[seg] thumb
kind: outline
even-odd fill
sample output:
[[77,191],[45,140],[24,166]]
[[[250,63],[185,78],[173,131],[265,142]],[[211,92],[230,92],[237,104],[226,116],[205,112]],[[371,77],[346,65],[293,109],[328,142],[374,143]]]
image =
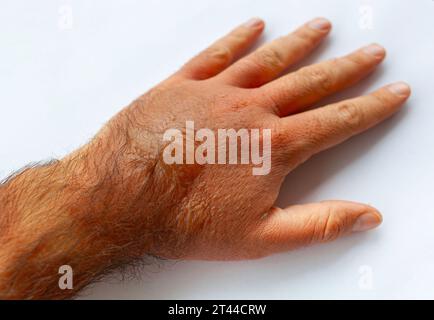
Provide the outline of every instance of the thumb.
[[365,231],[377,227],[382,221],[382,216],[377,210],[367,205],[352,202],[342,201],[324,201],[324,202],[292,206],[282,209],[273,207],[254,231],[254,237],[256,243],[257,255],[262,256],[277,252],[290,250],[302,246],[330,241],[349,233]]

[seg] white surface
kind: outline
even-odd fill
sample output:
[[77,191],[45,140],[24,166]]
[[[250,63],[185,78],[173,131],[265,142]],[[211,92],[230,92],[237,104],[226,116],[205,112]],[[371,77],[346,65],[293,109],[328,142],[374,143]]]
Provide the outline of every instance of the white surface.
[[[376,231],[343,239],[336,242],[256,261],[230,263],[196,262],[168,262],[144,272],[142,279],[123,282],[109,281],[98,284],[86,292],[90,298],[434,298],[434,93],[434,2],[430,0],[410,1],[330,1],[250,1],[219,0],[211,1],[130,1],[85,0],[63,1],[10,1],[0,0],[0,99],[1,103],[0,150],[0,176],[4,176],[30,162],[62,156],[88,140],[106,120],[135,97],[166,77],[191,56],[234,26],[252,16],[262,16],[267,22],[265,41],[287,32],[314,16],[326,16],[334,22],[334,30],[329,40],[309,62],[343,54],[365,44],[376,41],[388,48],[388,61],[372,78],[337,98],[358,95],[386,83],[402,79],[412,84],[413,96],[405,110],[383,125],[313,159],[291,174],[291,185],[285,183],[279,201],[279,205],[327,199],[346,199],[370,203],[381,210],[385,218],[384,225]],[[367,5],[373,8],[373,29],[360,28],[360,8]],[[364,266],[371,268],[373,284],[371,290],[363,285]],[[72,13],[72,25],[67,20],[69,9]]]

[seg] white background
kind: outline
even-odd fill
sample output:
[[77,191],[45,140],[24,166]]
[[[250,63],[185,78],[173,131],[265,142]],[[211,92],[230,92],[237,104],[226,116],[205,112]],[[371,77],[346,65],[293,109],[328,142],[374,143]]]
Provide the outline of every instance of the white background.
[[[172,73],[188,58],[234,26],[253,16],[260,16],[266,20],[267,26],[264,41],[286,33],[310,18],[323,15],[333,21],[334,29],[330,38],[307,63],[344,54],[370,42],[379,42],[388,49],[388,57],[383,67],[362,84],[331,100],[358,95],[395,80],[405,80],[413,86],[413,96],[403,111],[382,125],[338,147],[319,155],[292,173],[284,185],[278,203],[283,205],[328,199],[345,199],[369,203],[380,209],[384,216],[384,225],[375,231],[345,238],[334,243],[273,256],[259,261],[235,262],[166,262],[144,268],[141,279],[119,282],[116,277],[98,284],[86,291],[87,298],[347,298],[434,298],[434,40],[434,0],[403,1],[354,1],[334,0],[266,1],[202,0],[164,1],[158,0],[134,1],[82,0],[44,1],[0,0],[0,176],[4,177],[29,162],[61,157],[87,141],[103,123],[134,98]],[[372,21],[363,12],[372,10]]]

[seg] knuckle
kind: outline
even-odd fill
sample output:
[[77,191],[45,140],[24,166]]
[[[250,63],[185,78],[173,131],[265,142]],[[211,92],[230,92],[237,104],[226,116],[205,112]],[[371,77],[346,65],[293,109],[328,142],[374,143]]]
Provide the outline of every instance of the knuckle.
[[328,72],[326,68],[317,68],[319,69],[313,71],[312,73],[312,77],[314,80],[318,85],[319,90],[324,93],[326,93],[330,92],[333,88],[334,84],[333,77],[330,71],[329,70]]
[[258,93],[257,101],[261,101],[262,100],[264,101],[264,105],[266,105],[268,110],[271,110],[275,115],[279,115],[280,118],[281,114],[282,107],[278,99],[276,99],[275,95],[271,94],[266,90],[261,90],[261,89],[257,91]]
[[344,102],[346,103],[342,103],[338,104],[337,109],[338,118],[339,118],[344,127],[352,129],[356,129],[360,127],[362,124],[364,119],[364,115],[359,106],[351,102]]
[[303,28],[293,33],[293,35],[300,43],[301,41],[301,46],[306,48],[306,49],[310,48],[314,46],[316,41],[315,40],[316,38],[313,33],[310,32],[310,30]]
[[241,30],[237,30],[233,33],[228,36],[228,42],[235,43],[244,43],[247,41],[248,41],[250,35],[249,30],[250,32],[249,28],[248,30],[243,29]]
[[228,63],[232,58],[232,54],[231,50],[227,47],[222,45],[214,45],[205,50],[205,56],[214,60],[223,65]]
[[356,54],[351,54],[343,58],[350,62],[356,65],[357,66],[361,67],[365,67],[367,63],[366,62],[366,58],[364,58],[361,54]]
[[322,67],[306,67],[300,70],[300,76],[303,80],[307,87],[311,87],[311,91],[316,91],[313,93],[323,95],[328,93],[333,90],[334,84],[334,78],[330,71],[326,68]]
[[256,54],[255,60],[257,64],[261,67],[265,69],[280,69],[284,67],[284,61],[282,56],[277,50],[273,49],[262,49],[264,50],[259,50]]
[[331,205],[329,205],[322,215],[320,215],[316,222],[314,236],[317,241],[322,242],[327,242],[332,241],[336,239],[344,233],[345,227],[345,220],[339,212],[338,209]]

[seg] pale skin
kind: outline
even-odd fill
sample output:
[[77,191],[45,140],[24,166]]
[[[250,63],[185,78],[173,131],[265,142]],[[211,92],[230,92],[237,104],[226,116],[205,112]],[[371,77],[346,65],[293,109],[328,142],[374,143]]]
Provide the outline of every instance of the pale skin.
[[[399,110],[410,94],[409,86],[401,82],[385,86],[368,95],[312,109],[323,98],[346,88],[371,73],[385,59],[385,51],[380,45],[369,45],[340,58],[311,65],[287,74],[285,70],[305,57],[316,48],[332,29],[329,21],[318,18],[246,55],[245,51],[254,44],[265,27],[261,19],[253,19],[239,26],[191,60],[178,71],[153,89],[141,96],[109,121],[91,142],[58,161],[24,170],[0,186],[0,299],[69,298],[106,272],[147,255],[178,259],[221,260],[255,259],[374,228],[382,222],[381,214],[371,206],[347,201],[329,201],[278,208],[273,206],[286,175],[310,157],[378,124]],[[272,130],[272,166],[269,175],[253,176],[251,165],[230,165],[166,164],[162,159],[164,131],[169,128],[184,128],[186,119],[194,121],[197,128],[267,128]],[[58,268],[63,265],[70,265],[74,271],[74,290],[60,290]]]

